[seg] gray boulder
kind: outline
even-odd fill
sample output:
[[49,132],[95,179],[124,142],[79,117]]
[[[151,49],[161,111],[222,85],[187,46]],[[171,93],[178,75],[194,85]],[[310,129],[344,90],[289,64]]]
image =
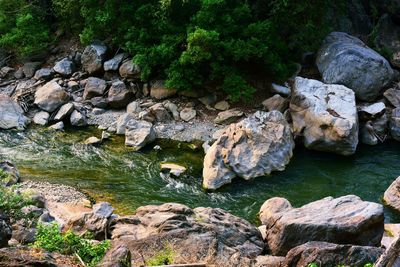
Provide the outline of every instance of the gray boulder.
[[124,82],[120,81],[117,81],[112,83],[111,87],[108,94],[108,105],[113,108],[125,108],[130,102],[134,97],[134,95],[132,91],[128,90]]
[[383,198],[384,203],[394,209],[398,211],[400,211],[400,177],[398,177],[389,187],[385,192]]
[[56,82],[54,81],[50,81],[43,86],[38,89],[35,94],[35,99],[34,103],[39,106],[42,110],[44,110],[48,112],[52,112],[54,111],[59,107],[69,101],[69,96],[67,92]]
[[303,137],[304,144],[307,148],[322,151],[331,152],[343,155],[350,155],[356,152],[358,141],[358,130],[359,126],[354,92],[342,85],[330,85],[314,80],[297,77],[296,76],[290,106],[290,110],[293,122],[293,130],[295,135]]
[[83,98],[84,100],[88,100],[94,97],[99,96],[103,96],[107,88],[107,85],[105,80],[94,77],[89,77],[86,82],[85,89],[84,88]]
[[30,119],[25,116],[23,110],[18,103],[14,101],[9,97],[0,93],[0,129],[10,129],[15,128],[20,130],[23,129],[30,123]]
[[164,81],[160,80],[156,80],[158,81],[154,81],[151,86],[150,96],[154,98],[159,100],[168,98],[174,96],[177,92],[175,89],[167,88],[165,85]]
[[127,56],[125,53],[121,53],[119,54],[118,54],[113,58],[109,60],[104,63],[104,71],[118,71],[119,68],[122,62]]
[[41,63],[39,62],[27,62],[29,63],[25,63],[22,67],[22,70],[26,78],[32,78],[35,74],[35,73],[40,67]]
[[73,103],[68,103],[61,106],[61,107],[56,114],[54,118],[55,121],[60,121],[62,120],[68,116],[73,112],[74,108],[74,107]]
[[217,117],[214,120],[215,123],[220,124],[228,124],[236,122],[239,118],[243,117],[244,113],[241,110],[237,109],[228,109],[230,110],[223,111],[218,113]]
[[99,43],[95,43],[86,47],[82,55],[81,59],[81,63],[83,67],[84,70],[89,73],[89,75],[97,73],[102,71],[103,69],[103,63],[105,60],[107,51],[107,47],[103,44]]
[[287,109],[289,105],[289,101],[278,94],[275,95],[267,99],[262,102],[263,107],[268,111],[271,111],[276,110],[281,112],[282,113]]
[[94,97],[90,99],[91,104],[95,107],[98,108],[104,109],[108,106],[109,102],[108,104],[108,99],[107,99],[103,97],[99,96],[98,97]]
[[389,127],[390,133],[393,139],[400,141],[400,108],[396,108],[392,110],[392,111],[389,122]]
[[203,173],[203,187],[209,189],[217,189],[223,185],[231,182],[233,178],[240,177],[246,180],[257,177],[270,174],[273,171],[282,171],[289,162],[293,154],[294,145],[295,146],[289,125],[286,121],[281,113],[277,111],[273,111],[268,113],[259,111],[258,112],[236,124],[232,124],[224,130],[224,131],[214,144],[210,147],[205,155]]
[[127,59],[129,60],[124,61],[120,67],[119,69],[119,73],[121,77],[126,78],[136,79],[140,78],[140,74],[141,70],[140,68],[137,64],[133,63],[132,59]]
[[191,107],[187,107],[187,108],[182,109],[180,113],[180,118],[184,121],[188,122],[195,118],[197,113],[195,109]]
[[157,103],[149,108],[150,113],[152,114],[157,121],[162,122],[170,121],[171,119],[171,117],[169,113],[162,103]]
[[138,151],[146,145],[152,142],[156,139],[156,135],[152,123],[145,121],[139,121],[132,119],[126,124],[125,137],[125,145],[133,148],[134,151]]
[[391,88],[387,90],[386,90],[383,95],[390,103],[392,105],[396,108],[399,108],[400,106],[400,90],[396,88]]
[[106,254],[102,260],[97,266],[98,267],[131,267],[131,253],[129,249],[123,244],[113,246],[108,250]]
[[36,113],[33,118],[33,122],[36,124],[41,125],[43,126],[47,124],[49,119],[50,115],[48,112],[44,111],[40,111]]
[[64,58],[56,63],[53,69],[54,69],[55,72],[63,76],[70,76],[74,73],[75,69],[75,65],[74,65],[73,61],[69,60],[68,58]]
[[259,214],[262,224],[266,226],[266,241],[272,254],[283,256],[290,250],[295,247],[306,243],[310,241],[321,241],[339,244],[348,244],[364,246],[379,246],[384,232],[384,223],[383,206],[375,203],[363,201],[358,197],[353,195],[343,196],[344,197],[335,198],[329,197],[310,203],[299,208],[293,208],[287,200],[282,198],[273,198],[266,201],[261,208]]
[[394,77],[394,73],[388,61],[376,52],[365,45],[362,41],[357,38],[341,32],[333,32],[326,37],[319,51],[316,63],[321,74],[324,82],[330,84],[339,84],[344,85],[354,91],[358,99],[366,101],[374,100],[380,93],[380,91],[390,83]]
[[51,69],[47,68],[44,68],[37,70],[34,76],[35,79],[38,80],[43,80],[48,81],[52,79],[54,75],[54,71]]
[[88,125],[87,124],[87,119],[85,115],[84,115],[80,112],[76,110],[74,110],[71,114],[70,118],[70,122],[72,126],[76,126],[80,127]]

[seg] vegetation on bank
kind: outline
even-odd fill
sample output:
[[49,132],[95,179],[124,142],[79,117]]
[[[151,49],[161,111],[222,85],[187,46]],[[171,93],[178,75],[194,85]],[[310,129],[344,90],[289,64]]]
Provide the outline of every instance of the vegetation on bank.
[[115,1],[111,0],[0,0],[0,47],[7,48],[21,57],[31,56],[48,47],[54,40],[55,33],[63,31],[73,37],[79,37],[82,43],[86,44],[95,39],[102,40],[115,49],[121,48],[134,56],[134,60],[142,69],[142,81],[154,78],[166,79],[167,86],[182,90],[210,87],[221,90],[228,94],[233,101],[243,98],[250,98],[255,89],[249,81],[254,77],[263,77],[267,75],[283,80],[292,74],[295,68],[293,63],[300,58],[301,52],[317,48],[323,36],[329,32],[331,26],[323,15],[332,5],[331,1],[307,0],[303,1],[289,0],[243,0],[148,0],[144,1],[132,0]]

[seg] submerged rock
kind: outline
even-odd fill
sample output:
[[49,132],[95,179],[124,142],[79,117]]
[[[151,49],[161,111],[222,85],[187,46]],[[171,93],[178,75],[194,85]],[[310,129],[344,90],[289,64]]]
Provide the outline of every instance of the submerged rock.
[[389,187],[385,192],[383,198],[383,199],[386,205],[387,205],[398,211],[400,211],[400,177],[398,177]]
[[372,202],[362,201],[359,197],[352,195],[337,198],[327,197],[323,199],[310,203],[299,208],[293,208],[287,200],[282,198],[273,198],[266,201],[262,206],[259,214],[262,224],[266,225],[266,241],[273,255],[284,255],[293,248],[311,241],[323,241],[338,244],[348,244],[364,246],[380,246],[380,244],[384,230],[384,223],[383,206]]
[[126,124],[125,137],[125,143],[126,145],[131,147],[136,151],[140,150],[142,148],[146,145],[154,141],[156,137],[156,135],[152,123],[145,121],[139,121],[132,119]]
[[14,101],[9,97],[0,93],[0,129],[10,129],[15,128],[21,130],[25,128],[30,122],[30,119],[25,116],[23,110],[18,103]]
[[268,113],[259,111],[258,112],[236,124],[231,124],[208,150],[204,160],[203,177],[203,187],[209,189],[216,189],[225,184],[230,183],[233,178],[240,177],[246,180],[257,177],[270,174],[272,171],[283,170],[292,156],[294,147],[295,146],[289,125],[286,121],[281,113],[277,111],[273,111]]
[[54,111],[59,107],[69,101],[69,96],[67,92],[55,81],[54,80],[47,83],[43,86],[38,89],[35,94],[35,99],[34,103],[39,106],[42,110],[44,110],[48,112],[52,112]]
[[330,84],[342,84],[354,91],[358,99],[366,101],[374,100],[379,95],[381,90],[391,82],[394,76],[393,70],[387,60],[376,52],[365,45],[362,41],[357,38],[341,32],[333,32],[326,37],[322,46],[319,51],[316,63],[321,74],[324,82]]
[[358,143],[358,130],[359,126],[354,92],[342,85],[329,85],[315,80],[296,77],[290,106],[290,110],[293,122],[293,126],[294,134],[303,137],[304,144],[307,148],[345,155],[350,155],[355,153]]
[[171,163],[162,163],[160,164],[161,170],[162,172],[166,172],[165,171],[176,177],[178,177],[187,171],[187,168],[183,166],[177,164]]

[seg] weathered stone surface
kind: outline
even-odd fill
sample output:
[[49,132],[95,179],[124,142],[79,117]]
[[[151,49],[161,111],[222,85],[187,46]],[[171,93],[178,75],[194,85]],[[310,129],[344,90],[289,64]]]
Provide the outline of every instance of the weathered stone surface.
[[164,84],[164,81],[160,80],[156,80],[158,81],[153,82],[151,86],[150,96],[159,100],[168,98],[173,96],[178,92],[174,89],[167,88]]
[[171,163],[161,163],[160,165],[162,173],[163,172],[167,172],[172,175],[176,177],[178,177],[187,171],[186,167],[177,164]]
[[169,113],[162,103],[157,103],[149,108],[150,113],[154,116],[157,121],[161,122],[165,122],[171,120],[171,117]]
[[67,92],[56,82],[54,81],[50,81],[43,86],[38,89],[35,94],[35,99],[34,103],[39,106],[42,110],[44,110],[48,112],[52,112],[54,111],[59,107],[69,101],[69,96]]
[[74,108],[74,107],[73,103],[68,103],[61,106],[61,107],[57,113],[54,118],[55,121],[60,121],[62,120],[68,116],[73,112]]
[[386,107],[384,103],[380,102],[376,103],[363,105],[358,108],[358,113],[360,121],[374,120],[375,119],[381,116],[385,113]]
[[55,72],[63,76],[70,76],[74,73],[75,69],[75,66],[73,62],[67,58],[64,58],[56,63],[53,69],[54,69]]
[[49,127],[50,129],[58,131],[58,130],[62,130],[64,128],[64,124],[61,120],[60,122],[54,124]]
[[211,147],[207,152],[204,160],[203,177],[203,187],[210,189],[216,189],[225,184],[230,183],[233,178],[240,177],[247,180],[256,177],[270,174],[273,171],[283,170],[292,156],[294,147],[294,142],[289,125],[279,111],[268,112],[270,113],[260,111],[236,124],[231,124]]
[[254,265],[254,267],[284,267],[284,265],[285,257],[281,257],[268,255],[261,255],[263,256],[258,256]]
[[400,90],[396,88],[391,88],[387,90],[386,90],[383,95],[393,106],[397,108],[400,107]]
[[50,115],[48,112],[44,111],[40,111],[35,114],[33,118],[33,122],[36,124],[41,125],[43,126],[47,124],[49,119]]
[[76,110],[74,110],[71,114],[70,118],[70,122],[72,126],[79,126],[77,127],[86,126],[87,124],[87,119],[85,115],[84,115],[80,112]]
[[293,90],[290,106],[290,110],[293,121],[293,126],[294,134],[303,137],[304,144],[307,148],[345,155],[352,155],[356,150],[358,142],[358,119],[354,93],[353,91],[341,85],[329,85],[315,80],[296,77]]
[[107,49],[106,45],[99,43],[95,43],[97,44],[92,44],[86,47],[82,55],[81,59],[81,63],[85,71],[87,71],[90,75],[96,73],[97,73],[103,70],[103,63],[106,57]]
[[383,233],[384,218],[382,205],[370,202],[362,201],[359,197],[352,195],[337,198],[327,197],[323,199],[310,203],[299,208],[292,208],[290,204],[287,200],[280,198],[273,198],[266,201],[260,209],[260,219],[262,224],[266,225],[266,240],[273,255],[277,255],[284,256],[291,249],[299,245],[304,244],[310,241],[322,241],[340,244],[349,244],[365,246],[379,246]]
[[8,186],[16,184],[20,181],[20,175],[18,170],[14,164],[9,161],[4,161],[0,162],[0,170],[1,170],[7,174],[8,174],[8,177],[7,177],[1,181],[2,184],[6,186]]
[[145,206],[137,209],[134,216],[117,218],[112,228],[112,239],[116,242],[126,244],[132,254],[132,262],[141,262],[141,255],[147,259],[165,248],[167,242],[174,252],[174,263],[196,263],[201,262],[223,266],[251,266],[252,259],[261,254],[264,248],[264,244],[257,228],[246,221],[230,214],[220,209],[202,208],[191,209],[186,206],[179,204],[168,203],[160,206]]
[[18,103],[13,101],[10,97],[6,96],[7,95],[0,94],[0,129],[10,129],[15,128],[20,129],[20,130],[25,128],[30,122],[29,118],[26,117],[23,110]]
[[262,102],[263,107],[268,111],[271,111],[276,110],[281,112],[282,113],[287,109],[289,105],[289,101],[278,94],[275,95],[267,99]]
[[37,80],[43,80],[47,81],[52,79],[54,75],[54,71],[51,69],[47,68],[43,68],[36,71],[34,77]]
[[130,120],[126,125],[125,136],[125,143],[126,145],[131,147],[136,151],[140,150],[142,148],[146,145],[154,141],[156,137],[155,131],[154,131],[152,123],[145,121]]
[[90,99],[90,101],[93,106],[93,107],[98,108],[104,109],[107,108],[107,107],[109,103],[108,104],[108,99],[104,98],[105,97],[97,96],[99,97],[94,97]]
[[216,103],[214,107],[216,110],[225,111],[229,109],[230,107],[229,103],[226,101],[220,101]]
[[128,122],[132,119],[134,119],[134,116],[130,113],[125,113],[118,118],[116,128],[116,134],[120,135],[124,135],[126,131],[126,126]]
[[373,126],[371,121],[366,121],[360,128],[360,140],[363,144],[372,145],[377,145],[379,141],[376,134]]
[[90,99],[97,96],[103,96],[107,87],[106,81],[103,80],[95,77],[91,77],[89,78],[88,78],[86,83],[83,95],[83,99],[86,100]]
[[129,60],[124,61],[120,67],[119,69],[119,73],[121,77],[126,78],[136,79],[140,78],[140,74],[141,70],[140,68],[137,64],[133,63],[132,59],[127,59]]
[[229,110],[223,111],[218,113],[217,117],[215,118],[214,122],[218,124],[229,124],[235,122],[245,114],[240,110],[238,109],[231,109]]
[[286,86],[283,86],[273,83],[271,85],[271,91],[274,93],[279,94],[285,96],[289,96],[291,92],[290,88]]
[[364,246],[342,245],[335,244],[324,242],[308,242],[308,243],[298,246],[290,250],[286,256],[283,266],[292,267],[300,267],[307,266],[311,263],[316,263],[322,266],[337,266],[338,264],[346,266],[363,266],[367,263],[374,263],[384,251],[383,249],[378,247]]
[[133,92],[129,90],[126,86],[124,82],[120,81],[117,81],[112,83],[111,87],[108,94],[108,103],[110,107],[115,108],[125,108],[133,98],[134,96]]
[[196,117],[196,110],[194,108],[190,108],[188,107],[183,109],[182,109],[180,113],[180,117],[182,120],[187,122],[190,121]]
[[125,53],[121,53],[119,54],[118,54],[113,58],[109,60],[104,63],[104,71],[118,71],[119,68],[122,62],[127,56]]
[[32,78],[35,74],[35,73],[40,67],[41,63],[39,62],[28,62],[23,65],[22,70],[26,78]]
[[375,99],[379,95],[381,90],[391,82],[394,76],[394,73],[388,61],[376,52],[368,47],[360,40],[345,33],[337,32],[333,32],[326,37],[319,51],[316,63],[325,83],[332,84],[342,84],[354,91],[358,99],[366,101],[370,101]]
[[389,122],[389,127],[390,133],[393,139],[400,141],[400,108],[396,108],[392,110],[392,111]]
[[106,254],[102,260],[97,266],[100,267],[131,267],[131,253],[129,249],[123,244],[120,245],[115,246],[113,246],[108,250]]
[[127,113],[135,114],[140,112],[141,110],[140,103],[138,101],[134,101],[128,104],[126,109]]
[[385,204],[399,211],[400,211],[400,177],[398,177],[389,187],[385,192],[383,198]]
[[177,105],[173,103],[168,100],[167,100],[163,102],[163,106],[173,115],[174,120],[179,121],[181,117],[180,118],[180,113],[179,113]]

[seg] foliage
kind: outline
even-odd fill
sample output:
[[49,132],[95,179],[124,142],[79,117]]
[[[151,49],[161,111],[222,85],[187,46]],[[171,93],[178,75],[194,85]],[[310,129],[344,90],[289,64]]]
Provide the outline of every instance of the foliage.
[[[30,200],[23,194],[18,193],[15,191],[15,187],[6,187],[0,186],[0,211],[2,211],[8,217],[13,221],[17,221],[18,220],[27,217],[20,210],[24,207],[32,204]],[[1,172],[3,177],[5,172]]]
[[171,264],[173,263],[175,254],[171,246],[167,244],[164,249],[160,251],[151,258],[147,260],[146,261],[146,265],[149,266],[158,266]]
[[[318,264],[313,262],[314,263],[310,263],[306,266],[309,267],[319,267],[319,265]],[[367,263],[363,266],[366,267],[372,267],[375,265],[372,263]],[[343,265],[339,264],[340,265],[336,265],[336,267],[347,267],[347,265]]]
[[94,266],[101,261],[110,245],[109,241],[102,241],[97,244],[83,237],[76,235],[71,231],[67,231],[64,235],[60,232],[56,223],[53,223],[49,225],[39,224],[37,229],[36,240],[33,246],[37,248],[41,248],[46,250],[50,252],[58,252],[62,254],[69,255],[78,255],[87,266]]

